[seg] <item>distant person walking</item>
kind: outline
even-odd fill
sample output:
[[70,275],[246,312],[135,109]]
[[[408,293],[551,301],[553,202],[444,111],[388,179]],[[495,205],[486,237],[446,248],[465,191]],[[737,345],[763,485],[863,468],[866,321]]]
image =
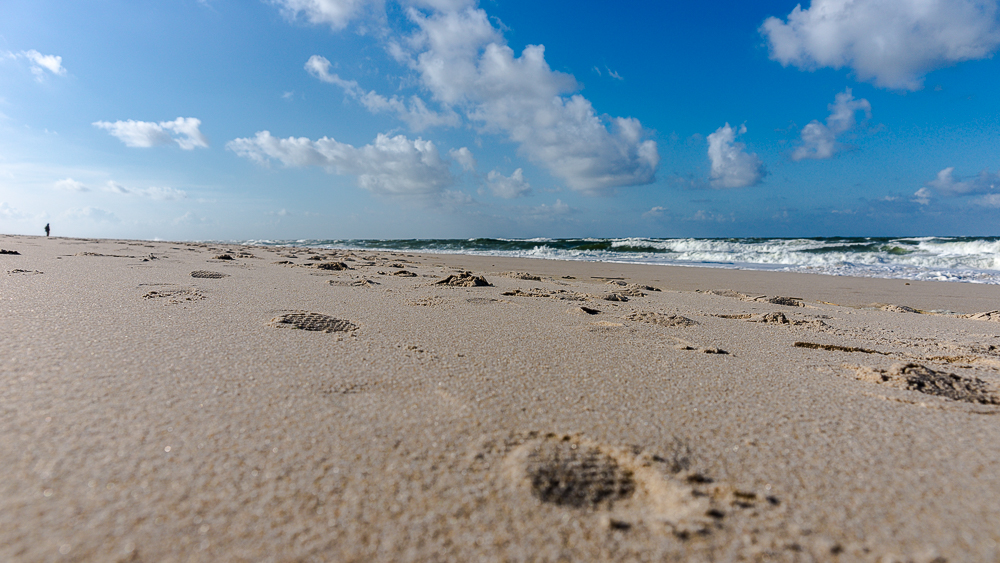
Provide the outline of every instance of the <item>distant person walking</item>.
[[50,224],[47,223],[44,228],[46,236],[48,237],[50,234]]

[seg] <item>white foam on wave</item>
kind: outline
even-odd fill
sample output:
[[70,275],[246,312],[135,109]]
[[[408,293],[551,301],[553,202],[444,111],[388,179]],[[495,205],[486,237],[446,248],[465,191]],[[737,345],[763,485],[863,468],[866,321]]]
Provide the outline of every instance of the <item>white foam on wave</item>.
[[[531,239],[494,239],[500,242],[530,243],[532,248],[517,250],[484,248],[483,239],[447,241],[446,247],[439,246],[442,241],[429,241],[423,250],[408,240],[406,250],[415,252],[458,253],[532,258],[711,267],[817,273],[831,275],[1000,284],[1000,240],[991,238],[969,238],[913,237],[889,239],[694,239],[652,239],[633,237],[609,239],[553,239],[540,237]],[[345,248],[396,250],[398,241],[340,241],[294,241],[299,244]],[[596,244],[607,244],[608,250],[592,248]],[[475,241],[475,249],[460,244]]]

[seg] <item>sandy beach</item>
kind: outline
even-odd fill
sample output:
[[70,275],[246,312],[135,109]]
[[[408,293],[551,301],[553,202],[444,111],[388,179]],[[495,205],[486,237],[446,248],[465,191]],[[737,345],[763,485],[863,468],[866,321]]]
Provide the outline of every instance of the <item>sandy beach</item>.
[[211,244],[0,236],[0,427],[0,561],[881,561],[1000,561],[1000,286],[676,267],[383,252],[251,247]]

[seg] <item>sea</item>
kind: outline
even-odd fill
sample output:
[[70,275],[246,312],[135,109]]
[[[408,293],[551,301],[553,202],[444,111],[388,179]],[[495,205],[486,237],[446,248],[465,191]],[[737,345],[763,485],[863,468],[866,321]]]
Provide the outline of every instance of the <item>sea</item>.
[[1000,284],[1000,237],[825,237],[821,238],[553,238],[395,239],[265,240],[231,241],[243,244],[267,246],[292,246],[334,249],[372,250],[479,255],[565,260],[816,273],[830,275],[995,284]]

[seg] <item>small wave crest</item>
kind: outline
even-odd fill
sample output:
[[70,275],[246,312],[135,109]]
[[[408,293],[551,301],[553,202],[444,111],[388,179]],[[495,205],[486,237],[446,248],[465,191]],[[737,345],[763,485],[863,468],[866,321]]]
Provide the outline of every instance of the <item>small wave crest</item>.
[[241,241],[247,244],[270,246],[294,245],[311,247],[488,255],[553,259],[791,271],[852,276],[1000,284],[1000,237],[825,238],[800,238],[794,239],[752,238],[702,239],[695,238],[655,239],[632,237],[628,238],[528,239],[392,239],[269,240]]

